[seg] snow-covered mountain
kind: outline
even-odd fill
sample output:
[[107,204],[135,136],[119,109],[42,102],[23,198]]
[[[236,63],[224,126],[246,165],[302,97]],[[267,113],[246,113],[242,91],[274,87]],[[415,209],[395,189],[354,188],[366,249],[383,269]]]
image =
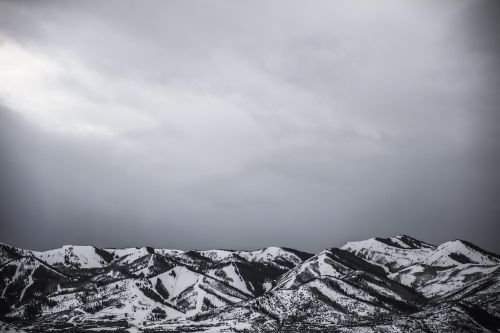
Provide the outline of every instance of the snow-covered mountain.
[[0,244],[0,329],[32,331],[75,331],[222,332],[309,332],[313,331],[352,332],[479,332],[500,330],[500,257],[465,241],[456,240],[436,246],[403,235],[386,238],[376,238],[348,243],[339,248],[326,249],[315,255],[288,248],[270,247],[257,251],[227,250],[185,251],[150,247],[118,249],[68,245],[49,251],[31,251]]
[[[106,259],[106,255],[102,256],[98,253],[99,250],[91,246],[76,246],[66,245],[61,248],[42,252],[32,251],[30,255],[45,262],[50,265],[57,266],[64,266],[78,268],[99,268],[104,266],[108,263]],[[105,253],[101,250],[101,254]]]
[[388,272],[394,272],[400,269],[423,261],[435,252],[435,246],[419,241],[408,236],[403,235],[389,238],[371,238],[367,240],[353,242],[349,242],[342,246],[341,249],[347,250],[362,258],[383,268]]

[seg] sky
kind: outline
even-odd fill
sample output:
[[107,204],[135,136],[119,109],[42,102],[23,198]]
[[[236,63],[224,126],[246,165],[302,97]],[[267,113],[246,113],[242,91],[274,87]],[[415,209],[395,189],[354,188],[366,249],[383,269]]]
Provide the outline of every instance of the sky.
[[500,37],[500,2],[483,0],[429,1],[218,1],[84,1],[2,1],[0,5],[0,242],[31,249],[51,249],[68,243],[108,247],[147,246],[186,249],[232,248],[253,249],[269,246],[286,246],[313,252],[354,240],[404,234],[436,244],[455,239],[465,239],[500,254],[500,148]]

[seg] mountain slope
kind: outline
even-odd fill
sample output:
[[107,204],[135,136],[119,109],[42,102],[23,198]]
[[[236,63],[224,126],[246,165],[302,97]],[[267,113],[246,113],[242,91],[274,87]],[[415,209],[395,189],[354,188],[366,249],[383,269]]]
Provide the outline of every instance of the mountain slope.
[[1,265],[12,260],[18,259],[22,257],[24,255],[23,251],[2,243],[0,243],[0,265]]
[[449,267],[438,267],[422,264],[417,264],[404,269],[396,273],[390,274],[390,278],[412,288],[421,293],[428,298],[434,298],[459,289],[486,276],[488,276],[500,270],[500,265],[485,265],[465,264]]
[[185,267],[176,267],[149,280],[154,283],[155,289],[165,300],[177,306],[183,313],[190,314],[194,314],[199,312],[232,304],[238,303],[251,297],[250,294],[245,294],[241,291],[233,287],[211,277],[198,273],[192,271]]

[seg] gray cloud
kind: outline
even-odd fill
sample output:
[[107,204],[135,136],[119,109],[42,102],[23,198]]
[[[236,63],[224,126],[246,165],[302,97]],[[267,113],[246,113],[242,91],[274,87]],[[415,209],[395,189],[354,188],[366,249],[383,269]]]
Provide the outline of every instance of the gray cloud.
[[177,248],[254,248],[272,245],[284,245],[312,251],[369,236],[405,233],[436,243],[455,238],[465,238],[497,252],[500,182],[497,172],[500,162],[496,147],[500,139],[498,110],[498,46],[494,32],[497,8],[489,2],[474,1],[397,3],[388,0],[374,4],[318,2],[314,7],[301,2],[207,3],[161,2],[142,5],[126,2],[36,3],[7,1],[0,4],[0,54],[1,141],[2,241],[30,248],[49,248],[71,243],[111,246],[150,245]]

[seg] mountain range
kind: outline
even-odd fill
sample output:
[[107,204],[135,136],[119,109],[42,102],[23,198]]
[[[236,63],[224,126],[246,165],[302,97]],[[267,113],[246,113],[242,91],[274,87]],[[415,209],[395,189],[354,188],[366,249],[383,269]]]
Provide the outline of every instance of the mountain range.
[[403,235],[385,238],[375,238],[347,243],[339,248],[330,248],[315,254],[282,247],[270,247],[256,251],[224,250],[185,251],[150,247],[117,249],[69,245],[43,252],[21,249],[0,243],[0,331],[39,332],[53,331],[74,332],[98,331],[103,332],[405,332],[500,332],[500,256],[486,251],[467,241],[455,240],[437,246]]

